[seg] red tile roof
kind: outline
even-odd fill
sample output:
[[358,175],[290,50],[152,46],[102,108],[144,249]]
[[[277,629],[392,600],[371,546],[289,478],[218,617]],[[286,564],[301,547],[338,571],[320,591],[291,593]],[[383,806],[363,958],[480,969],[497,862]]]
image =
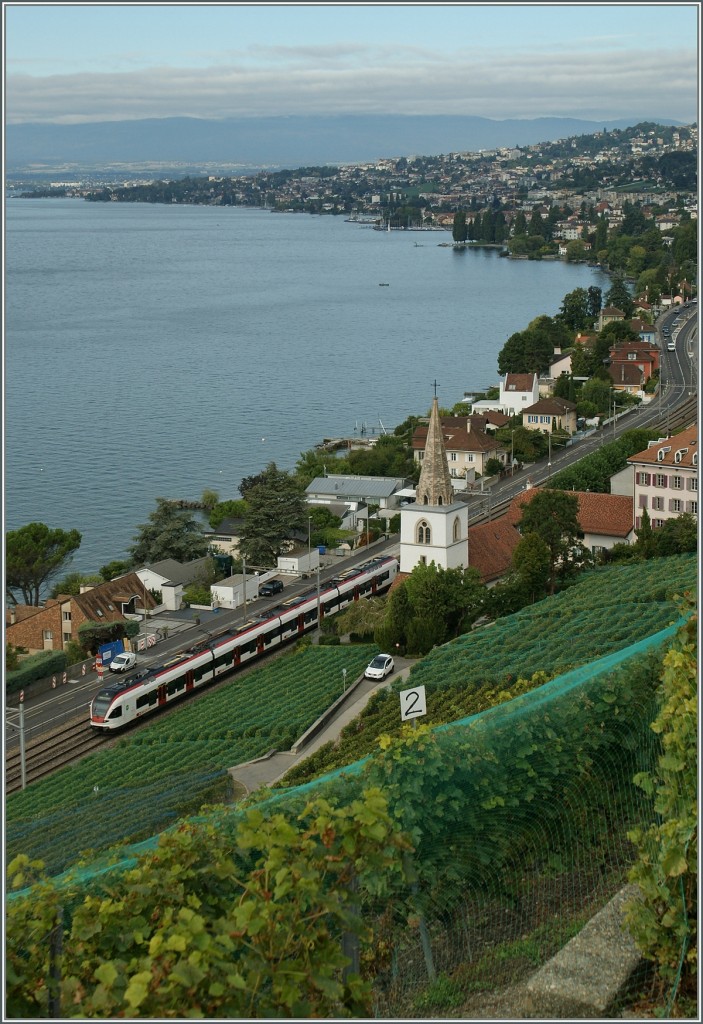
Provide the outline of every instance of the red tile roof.
[[615,385],[642,386],[646,376],[645,372],[636,362],[622,361],[617,361],[608,366],[608,372],[611,379]]
[[[627,462],[634,464],[661,465],[670,467],[677,466],[690,469],[694,467],[693,457],[697,452],[697,425],[693,425],[689,428],[673,436],[655,443],[649,448],[630,457]],[[688,450],[676,462],[676,452],[683,452],[684,448]],[[659,460],[658,452],[668,449]]]
[[[541,489],[531,488],[516,495],[505,515],[494,521],[469,528],[468,534],[469,554],[469,566],[478,569],[483,583],[495,581],[505,575],[510,569],[513,552],[521,539],[517,526],[522,517],[524,506],[528,504]],[[584,533],[626,539],[634,528],[633,500],[630,496],[605,494],[590,492],[571,492],[578,498],[578,523]]]
[[534,374],[529,374],[507,373],[503,389],[504,392],[510,391],[523,392],[532,392],[534,385]]
[[546,415],[563,415],[576,410],[576,403],[556,397],[547,397],[540,400],[522,411],[523,413],[540,413]]

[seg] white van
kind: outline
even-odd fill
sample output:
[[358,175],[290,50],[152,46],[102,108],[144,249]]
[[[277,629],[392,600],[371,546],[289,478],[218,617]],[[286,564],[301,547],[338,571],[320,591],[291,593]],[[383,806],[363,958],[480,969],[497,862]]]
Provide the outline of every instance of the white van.
[[676,347],[676,343],[673,340],[668,342],[667,346],[667,350],[670,351],[675,351]]

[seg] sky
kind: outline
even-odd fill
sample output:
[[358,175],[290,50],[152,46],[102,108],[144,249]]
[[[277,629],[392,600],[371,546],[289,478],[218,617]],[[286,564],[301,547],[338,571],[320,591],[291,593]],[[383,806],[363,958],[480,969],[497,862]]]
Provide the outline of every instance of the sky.
[[152,117],[187,116],[210,118],[312,114],[439,114],[472,115],[498,119],[564,116],[601,120],[616,119],[698,121],[699,3],[546,3],[176,4],[63,4],[3,3],[5,123],[40,122],[72,123]]

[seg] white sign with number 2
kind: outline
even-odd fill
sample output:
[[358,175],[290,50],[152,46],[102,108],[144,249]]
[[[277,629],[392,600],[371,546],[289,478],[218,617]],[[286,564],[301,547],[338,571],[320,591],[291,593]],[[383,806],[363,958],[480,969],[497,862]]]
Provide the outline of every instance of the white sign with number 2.
[[401,720],[405,721],[426,715],[427,711],[426,706],[425,686],[418,686],[410,689],[399,692],[401,707]]

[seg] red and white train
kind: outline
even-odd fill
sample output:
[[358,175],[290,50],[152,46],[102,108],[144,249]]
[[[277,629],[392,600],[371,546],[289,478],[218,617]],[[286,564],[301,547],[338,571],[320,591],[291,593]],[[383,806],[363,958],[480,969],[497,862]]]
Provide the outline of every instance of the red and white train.
[[133,672],[101,689],[92,702],[90,709],[90,726],[106,731],[118,729],[203,686],[215,678],[231,671],[316,627],[320,620],[339,611],[358,599],[383,594],[396,577],[399,566],[396,557],[387,556],[376,558],[344,572],[322,585],[318,596],[316,589],[294,597],[239,626],[234,626],[201,640],[186,650],[176,653],[164,664]]

